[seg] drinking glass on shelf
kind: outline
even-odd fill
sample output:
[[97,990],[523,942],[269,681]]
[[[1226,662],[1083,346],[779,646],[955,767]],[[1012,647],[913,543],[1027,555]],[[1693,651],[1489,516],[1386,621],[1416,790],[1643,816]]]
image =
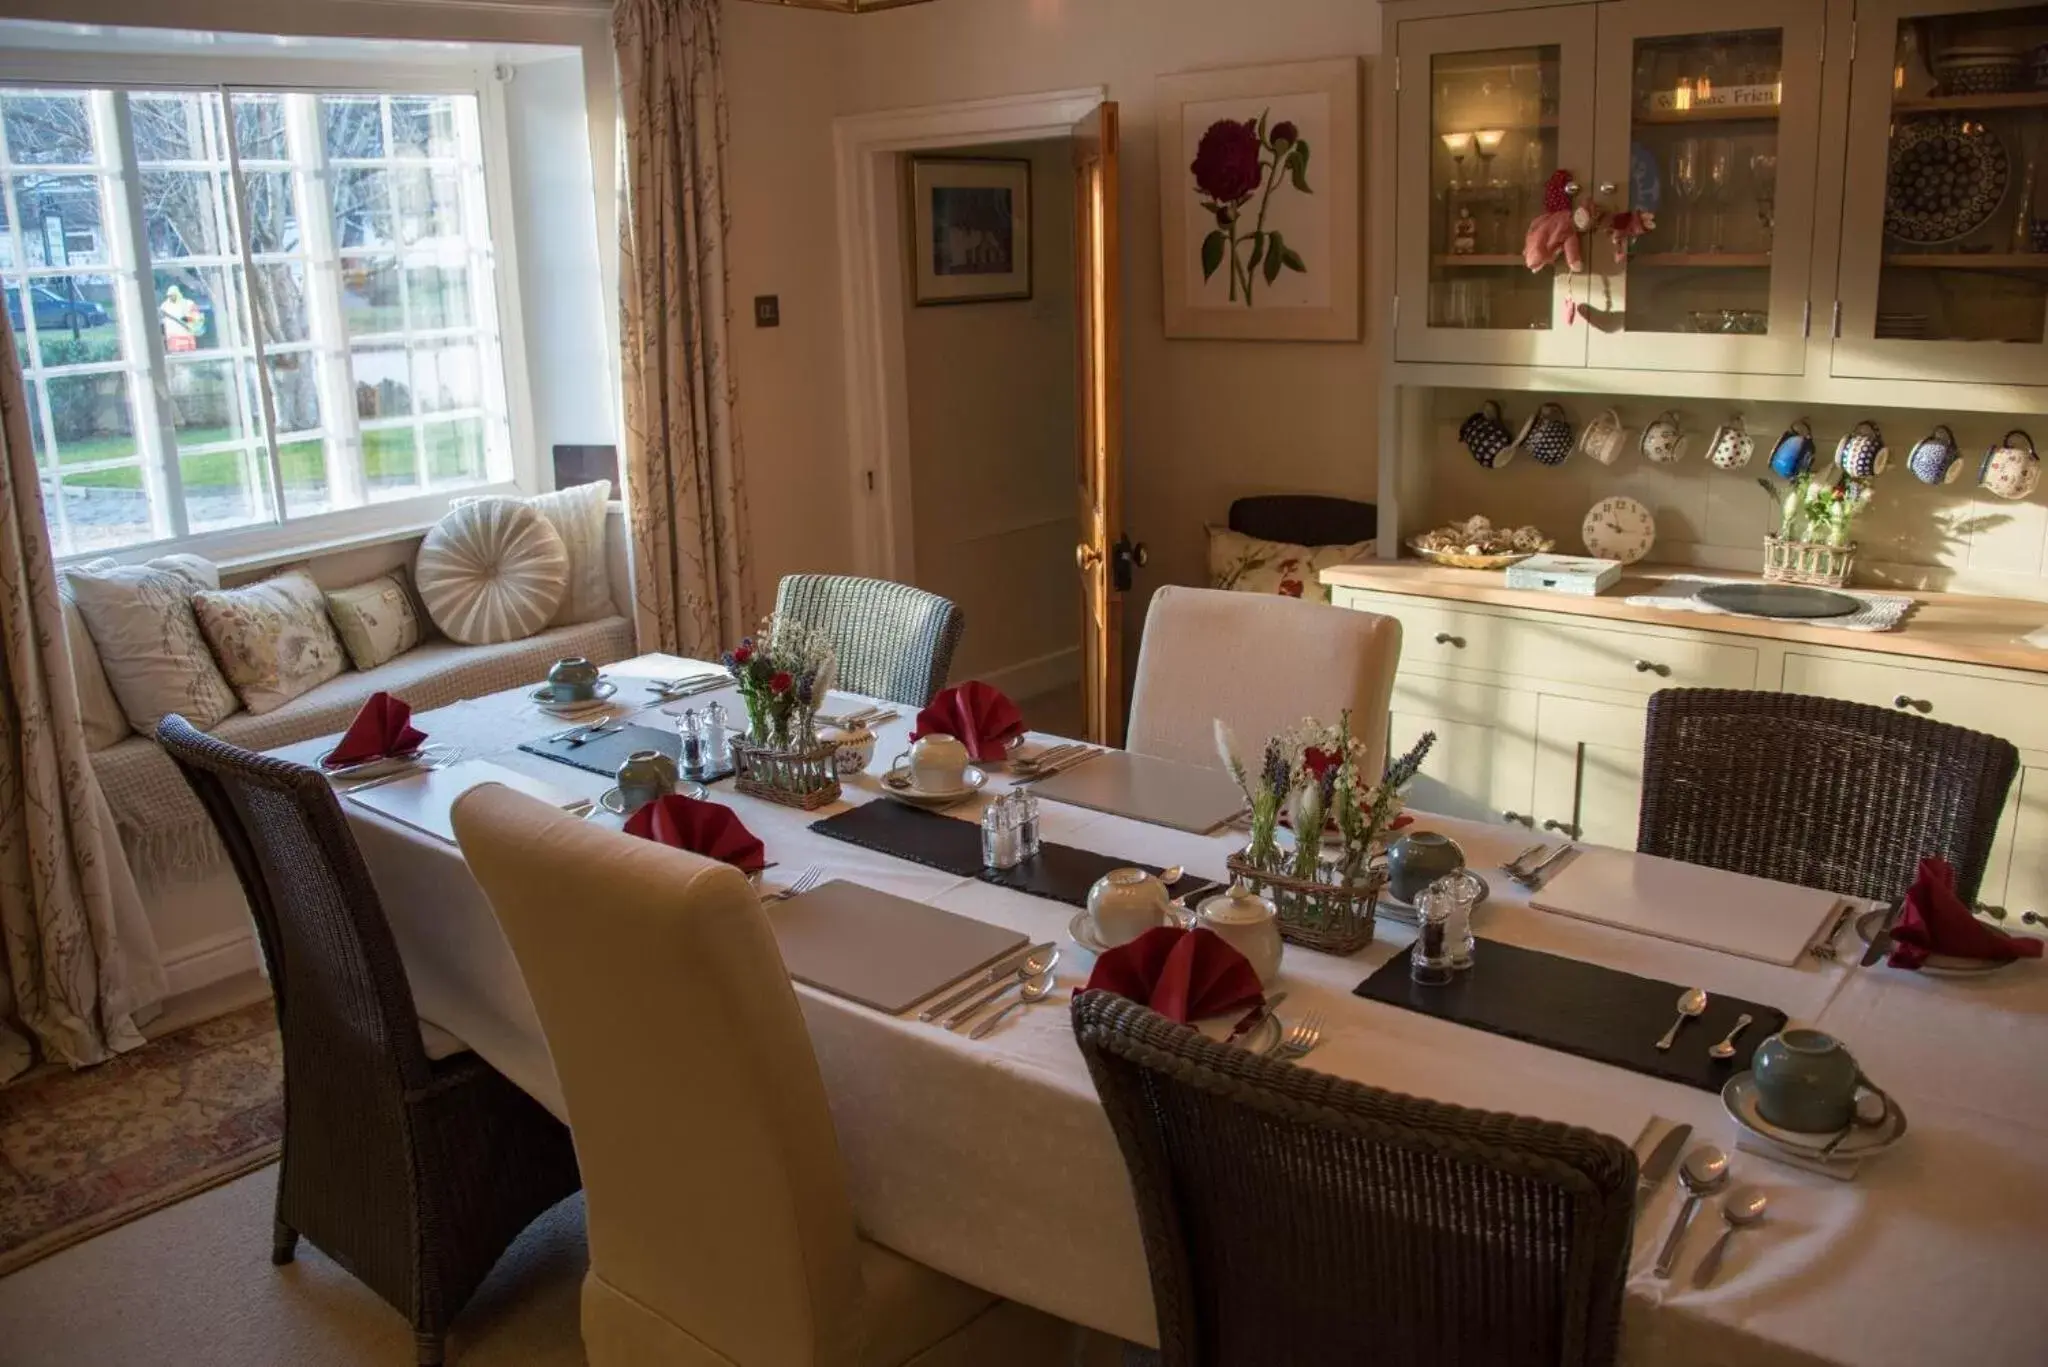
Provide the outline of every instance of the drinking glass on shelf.
[[1685,138],[1678,141],[1673,150],[1671,161],[1671,186],[1680,203],[1679,225],[1673,250],[1681,254],[1690,251],[1694,211],[1703,188],[1702,148],[1698,139]]
[[1773,151],[1759,151],[1752,154],[1749,161],[1749,167],[1754,185],[1758,219],[1765,231],[1767,241],[1774,231],[1775,191],[1777,168],[1777,154]]
[[1718,253],[1723,250],[1723,233],[1724,213],[1733,172],[1733,144],[1728,138],[1712,138],[1706,144],[1705,168],[1707,181],[1711,191],[1713,208],[1711,252]]

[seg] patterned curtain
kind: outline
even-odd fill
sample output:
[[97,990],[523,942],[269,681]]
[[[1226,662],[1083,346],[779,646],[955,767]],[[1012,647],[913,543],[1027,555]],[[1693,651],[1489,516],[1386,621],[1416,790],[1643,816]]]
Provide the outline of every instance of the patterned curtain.
[[625,210],[621,218],[622,339],[626,438],[625,480],[630,508],[639,647],[712,660],[753,627],[756,613],[748,563],[747,508],[735,390],[730,367],[725,169],[729,134],[722,74],[720,0],[619,0],[613,16],[626,136]]
[[[47,1057],[77,1067],[97,1063],[143,1043],[135,1016],[154,1007],[163,994],[163,978],[133,880],[118,847],[113,817],[90,765],[65,635],[24,386],[11,326],[0,316],[0,563],[0,955],[13,1014],[34,1034]],[[0,1018],[0,1082],[26,1070],[31,1057],[28,1041]]]

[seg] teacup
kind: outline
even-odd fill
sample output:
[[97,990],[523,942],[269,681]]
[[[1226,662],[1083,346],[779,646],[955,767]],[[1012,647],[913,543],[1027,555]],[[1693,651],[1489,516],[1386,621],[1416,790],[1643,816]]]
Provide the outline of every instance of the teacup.
[[1489,399],[1483,403],[1481,410],[1468,416],[1461,425],[1459,433],[1460,439],[1478,463],[1487,468],[1497,468],[1508,463],[1516,452],[1515,435],[1505,424],[1499,404]]
[[1914,444],[1907,458],[1907,466],[1917,478],[1930,485],[1941,485],[1954,482],[1962,472],[1963,464],[1960,450],[1951,430],[1945,425],[1937,425],[1929,435]]
[[1773,472],[1785,480],[1796,479],[1810,470],[1816,447],[1809,423],[1804,418],[1795,420],[1779,438],[1773,449],[1769,464]]
[[1717,429],[1708,443],[1707,458],[1715,467],[1725,470],[1737,470],[1747,465],[1753,457],[1755,446],[1754,438],[1747,432],[1745,423],[1740,415],[1736,415]]
[[2015,430],[2007,433],[2002,442],[1988,450],[1980,468],[1980,482],[1991,492],[2006,499],[2017,500],[2029,497],[2041,481],[2041,460],[2027,432]]
[[1883,473],[1889,462],[1889,452],[1877,424],[1866,420],[1859,423],[1839,440],[1836,450],[1836,462],[1845,474],[1858,479],[1871,479]]
[[925,793],[955,793],[963,788],[970,757],[964,744],[952,736],[937,732],[923,737],[892,761],[888,776],[893,781],[906,781],[913,790]]
[[1104,947],[1114,947],[1130,942],[1155,927],[1176,923],[1168,888],[1154,875],[1138,868],[1120,868],[1103,875],[1090,888],[1087,899],[1087,913],[1096,938]]
[[556,661],[548,672],[547,679],[555,701],[587,700],[595,696],[600,676],[599,667],[585,657],[568,657]]
[[1653,462],[1665,464],[1676,463],[1682,459],[1687,447],[1687,438],[1676,412],[1667,409],[1646,425],[1638,442],[1643,455]]
[[1625,451],[1630,435],[1615,409],[1609,408],[1596,415],[1581,432],[1580,449],[1585,455],[1602,464],[1614,465]]
[[675,761],[662,751],[650,749],[632,752],[616,771],[621,806],[625,814],[630,815],[639,808],[675,791],[678,783],[678,769]]
[[1765,1040],[1756,1050],[1752,1064],[1758,1112],[1769,1123],[1787,1130],[1817,1134],[1841,1131],[1856,1121],[1858,1091],[1867,1089],[1875,1092],[1853,1057],[1834,1036],[1812,1029],[1788,1029]]
[[1561,465],[1571,453],[1573,433],[1570,423],[1561,407],[1553,402],[1542,403],[1524,424],[1514,443],[1516,448],[1527,451],[1538,463],[1548,466]]
[[1461,847],[1451,838],[1438,832],[1417,830],[1404,834],[1389,847],[1387,854],[1388,883],[1387,890],[1396,900],[1413,906],[1416,895],[1438,879],[1465,867],[1467,858]]

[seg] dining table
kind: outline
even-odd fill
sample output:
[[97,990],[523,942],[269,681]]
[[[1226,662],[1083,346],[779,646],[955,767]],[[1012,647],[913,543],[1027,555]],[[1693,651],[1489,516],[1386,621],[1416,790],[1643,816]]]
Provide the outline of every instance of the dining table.
[[[2048,964],[2030,960],[1972,979],[1862,966],[1853,931],[1833,960],[1806,954],[1790,967],[1541,911],[1499,867],[1530,843],[1523,829],[1418,813],[1418,825],[1450,834],[1492,886],[1474,916],[1479,961],[1499,942],[1779,1007],[1792,1021],[1837,1035],[1909,1118],[1905,1137],[1844,1180],[1735,1150],[1736,1129],[1717,1094],[1353,995],[1362,979],[1409,948],[1414,929],[1382,915],[1366,948],[1344,957],[1288,945],[1279,974],[1285,1021],[1320,1015],[1323,1043],[1299,1065],[1394,1092],[1589,1127],[1632,1143],[1655,1116],[1729,1152],[1735,1181],[1769,1193],[1766,1218],[1733,1239],[1717,1279],[1697,1289],[1691,1275],[1721,1224],[1712,1204],[1702,1211],[1668,1280],[1651,1268],[1683,1196],[1667,1178],[1640,1211],[1625,1298],[1622,1360],[1659,1367],[1802,1367],[1806,1365],[2037,1367],[2048,1360],[2048,1298],[2038,1293],[2048,1260]],[[985,1290],[1142,1345],[1158,1342],[1148,1272],[1124,1162],[1073,1035],[1066,1002],[1087,979],[1093,958],[1069,936],[1073,907],[879,853],[813,831],[819,818],[885,797],[880,777],[907,746],[917,709],[906,706],[878,729],[874,757],[831,807],[808,812],[712,786],[766,846],[768,893],[813,870],[1059,944],[1058,990],[979,1039],[797,984],[796,992],[822,1072],[857,1219],[866,1238]],[[490,906],[455,845],[345,799],[342,803],[380,895],[422,1019],[451,1033],[558,1116],[571,1123],[537,1014]],[[517,688],[416,716],[432,745],[493,762],[592,800],[612,785],[603,777],[516,748],[565,727]],[[1048,801],[1041,803],[1042,839],[1221,880],[1242,831],[1195,834]],[[652,654],[606,667],[618,690],[611,714],[672,730],[682,709],[717,701],[739,714],[736,691],[662,704],[650,683],[720,670],[713,663]],[[1016,777],[992,766],[985,791],[947,814],[969,821]],[[333,745],[324,737],[269,752],[308,765]],[[691,1086],[680,1072],[640,1078],[647,1089]],[[863,700],[832,694],[830,711]],[[622,825],[600,807],[588,820]]]

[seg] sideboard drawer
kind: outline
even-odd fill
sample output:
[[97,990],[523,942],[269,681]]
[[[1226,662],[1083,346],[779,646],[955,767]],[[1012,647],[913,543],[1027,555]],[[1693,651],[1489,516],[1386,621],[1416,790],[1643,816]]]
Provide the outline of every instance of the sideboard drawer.
[[1374,593],[1355,597],[1345,605],[1398,618],[1403,626],[1403,667],[1459,667],[1527,679],[1542,679],[1648,694],[1670,687],[1755,688],[1759,653],[1753,648],[1690,636],[1668,636],[1633,630],[1569,625],[1538,617],[1505,618],[1451,608],[1438,601]]
[[1784,691],[1839,698],[1905,711],[2000,736],[2025,749],[2048,750],[2048,685],[1941,672],[1912,666],[1869,663],[1788,652],[1785,658]]

